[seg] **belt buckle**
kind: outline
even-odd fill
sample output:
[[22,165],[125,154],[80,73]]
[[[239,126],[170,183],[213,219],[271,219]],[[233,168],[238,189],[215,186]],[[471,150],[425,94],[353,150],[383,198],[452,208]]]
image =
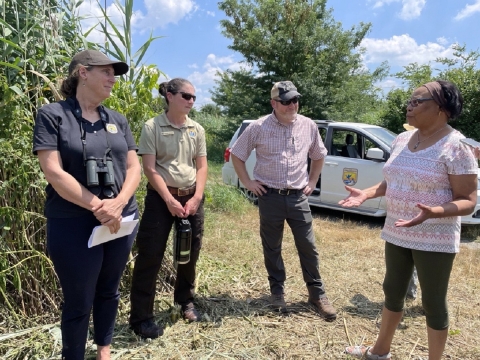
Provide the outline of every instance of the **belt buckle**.
[[188,187],[178,188],[178,196],[186,196],[194,193],[195,191],[195,184]]
[[189,195],[189,188],[178,188],[177,191],[177,195],[180,196],[184,196]]
[[287,196],[290,194],[290,189],[279,189],[278,192],[280,195]]

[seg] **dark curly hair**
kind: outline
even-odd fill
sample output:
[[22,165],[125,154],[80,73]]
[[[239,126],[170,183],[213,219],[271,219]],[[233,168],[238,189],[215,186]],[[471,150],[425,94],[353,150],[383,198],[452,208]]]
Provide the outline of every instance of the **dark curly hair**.
[[193,86],[190,81],[187,80],[182,78],[175,78],[167,82],[164,82],[159,85],[159,93],[164,97],[167,104],[168,106],[169,102],[167,96],[168,91],[169,92],[173,94],[174,94],[178,93],[185,84],[191,85],[193,88]]
[[445,109],[449,114],[452,121],[461,115],[463,107],[463,97],[460,91],[455,84],[451,82],[443,80],[436,80],[442,88],[446,102]]

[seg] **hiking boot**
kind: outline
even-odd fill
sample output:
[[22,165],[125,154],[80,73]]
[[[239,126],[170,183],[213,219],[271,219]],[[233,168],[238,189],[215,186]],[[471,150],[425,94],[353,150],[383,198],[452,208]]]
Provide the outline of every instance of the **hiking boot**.
[[284,294],[271,294],[270,299],[270,305],[274,310],[279,311],[286,314],[287,310],[286,304],[284,298]]
[[190,322],[196,322],[201,321],[201,316],[199,312],[195,308],[193,303],[188,303],[190,304],[185,305],[182,310],[183,310],[183,317],[184,319],[189,321]]
[[329,301],[327,297],[322,297],[318,299],[309,299],[308,302],[314,306],[316,311],[326,320],[328,321],[332,321],[336,319],[336,312],[334,308],[330,302]]
[[163,335],[163,329],[162,327],[157,325],[153,320],[154,319],[149,319],[133,325],[131,325],[131,327],[135,334],[142,337],[143,338],[149,338],[153,339],[158,338],[158,337]]

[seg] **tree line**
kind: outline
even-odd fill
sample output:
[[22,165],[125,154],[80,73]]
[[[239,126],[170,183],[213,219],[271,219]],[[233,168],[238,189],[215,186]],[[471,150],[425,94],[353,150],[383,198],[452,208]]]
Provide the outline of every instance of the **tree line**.
[[480,120],[480,71],[478,67],[479,51],[467,51],[466,45],[455,45],[453,58],[440,58],[429,64],[409,64],[400,72],[392,75],[401,81],[403,87],[392,90],[386,96],[378,84],[389,75],[390,70],[387,62],[372,70],[368,70],[362,62],[362,56],[366,50],[360,46],[372,27],[371,23],[362,23],[345,30],[340,22],[335,21],[331,9],[327,8],[327,0],[285,0],[281,1],[259,0],[224,0],[219,3],[219,8],[226,13],[227,19],[221,21],[222,34],[233,41],[229,48],[241,54],[244,59],[244,67],[238,71],[228,70],[220,74],[212,98],[218,108],[232,122],[228,132],[235,128],[241,119],[254,119],[272,111],[269,102],[270,90],[274,82],[287,79],[294,82],[302,95],[300,112],[312,118],[345,121],[364,122],[383,126],[397,133],[404,131],[402,125],[405,121],[406,101],[414,89],[424,83],[437,79],[453,81],[462,92],[465,102],[464,113],[451,125],[468,136],[480,140],[480,127],[475,126]]

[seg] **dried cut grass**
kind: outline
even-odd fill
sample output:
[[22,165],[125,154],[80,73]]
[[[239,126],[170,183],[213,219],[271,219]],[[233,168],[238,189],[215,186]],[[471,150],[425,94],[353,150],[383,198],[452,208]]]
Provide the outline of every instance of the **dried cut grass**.
[[[303,281],[298,257],[290,231],[286,225],[283,247],[283,255],[287,272],[286,299],[290,312],[285,315],[270,310],[268,306],[269,289],[258,231],[258,208],[249,205],[241,214],[223,212],[207,213],[204,243],[198,266],[197,306],[206,316],[205,322],[189,324],[179,318],[178,309],[173,306],[171,290],[164,289],[158,293],[156,303],[156,321],[166,327],[164,335],[152,341],[145,341],[135,336],[128,328],[128,294],[123,294],[114,340],[112,358],[137,360],[146,359],[349,359],[343,352],[345,346],[357,344],[373,345],[378,333],[383,299],[382,284],[384,273],[383,242],[380,238],[381,220],[353,216],[322,210],[314,210],[314,228],[321,259],[321,273],[326,285],[327,294],[339,313],[337,320],[329,323],[317,316],[307,302],[307,291]],[[480,250],[463,247],[456,259],[451,279],[449,298],[451,327],[445,351],[445,359],[480,359],[480,345],[477,340],[480,323],[478,308],[480,301]],[[395,359],[428,359],[425,319],[419,299],[406,303],[405,315],[393,341],[392,354]],[[45,346],[45,339],[50,338],[50,345],[43,352],[37,349],[40,358],[58,359],[59,344],[52,349],[53,337],[37,331],[15,339],[42,342]],[[14,339],[9,339],[11,350],[15,347]],[[0,348],[8,342],[0,339]],[[88,352],[93,360],[94,349]],[[17,358],[36,358],[31,355]]]

